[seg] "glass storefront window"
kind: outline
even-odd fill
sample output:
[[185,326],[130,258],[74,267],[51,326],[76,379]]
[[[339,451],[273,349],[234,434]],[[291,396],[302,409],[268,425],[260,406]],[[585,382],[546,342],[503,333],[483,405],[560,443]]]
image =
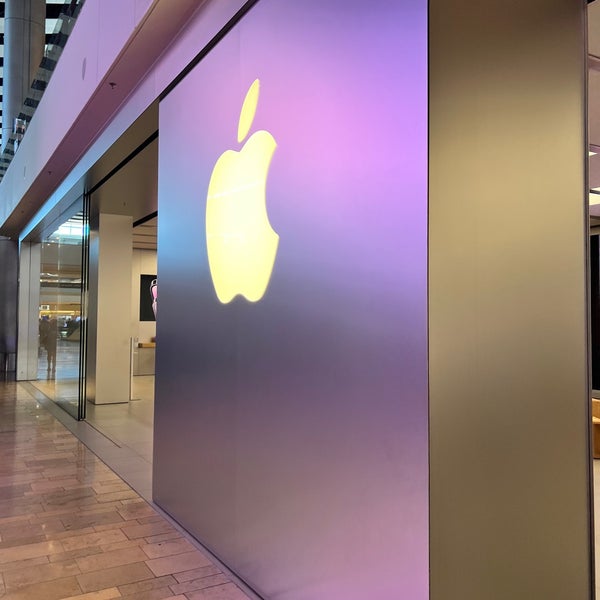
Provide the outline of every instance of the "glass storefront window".
[[84,277],[86,270],[87,248],[87,221],[83,208],[82,199],[67,213],[71,215],[44,237],[41,247],[40,274],[38,364],[36,387],[77,419],[84,418],[84,352],[85,310]]

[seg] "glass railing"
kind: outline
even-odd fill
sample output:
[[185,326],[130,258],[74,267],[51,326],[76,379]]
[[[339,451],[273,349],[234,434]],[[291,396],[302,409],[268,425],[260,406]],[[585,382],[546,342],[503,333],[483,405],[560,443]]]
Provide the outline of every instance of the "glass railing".
[[45,46],[44,55],[32,82],[30,89],[17,118],[16,126],[0,155],[0,182],[9,166],[29,123],[39,104],[73,28],[78,15],[85,0],[68,0],[63,5],[58,16],[54,30]]

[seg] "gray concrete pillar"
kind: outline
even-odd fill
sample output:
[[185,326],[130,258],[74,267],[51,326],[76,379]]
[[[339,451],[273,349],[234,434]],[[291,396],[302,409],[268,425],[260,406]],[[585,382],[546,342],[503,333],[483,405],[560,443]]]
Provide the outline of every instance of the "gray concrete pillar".
[[7,238],[0,238],[0,281],[0,376],[7,370],[14,370],[14,360],[16,351],[17,321],[17,297],[18,275],[18,247],[16,242]]
[[45,0],[6,0],[5,7],[5,20],[4,53],[2,119],[2,138],[1,147],[4,148],[12,131],[14,120],[21,111],[23,103],[26,98],[34,76],[40,64],[43,57],[45,38],[45,19],[46,5]]

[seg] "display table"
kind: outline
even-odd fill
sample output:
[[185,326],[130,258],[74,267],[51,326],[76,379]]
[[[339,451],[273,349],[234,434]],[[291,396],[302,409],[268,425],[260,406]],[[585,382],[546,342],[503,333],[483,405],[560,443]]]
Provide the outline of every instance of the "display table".
[[132,373],[134,376],[143,375],[154,375],[155,371],[155,352],[156,342],[139,342],[133,352],[133,358]]

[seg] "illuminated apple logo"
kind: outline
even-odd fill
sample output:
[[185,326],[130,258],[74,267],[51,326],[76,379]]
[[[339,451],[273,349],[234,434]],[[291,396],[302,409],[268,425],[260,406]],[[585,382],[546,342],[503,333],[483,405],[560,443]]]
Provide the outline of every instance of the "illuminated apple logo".
[[[272,228],[267,215],[265,190],[268,171],[277,144],[269,132],[261,130],[254,133],[243,146],[240,151],[228,150],[221,155],[215,164],[208,187],[206,211],[206,230],[209,267],[216,294],[221,303],[229,303],[238,293],[253,303],[260,300],[264,295],[272,273],[278,245],[279,237]],[[255,115],[259,94],[260,80],[256,79],[249,88],[242,106],[238,128],[238,142],[242,142],[248,134]]]

